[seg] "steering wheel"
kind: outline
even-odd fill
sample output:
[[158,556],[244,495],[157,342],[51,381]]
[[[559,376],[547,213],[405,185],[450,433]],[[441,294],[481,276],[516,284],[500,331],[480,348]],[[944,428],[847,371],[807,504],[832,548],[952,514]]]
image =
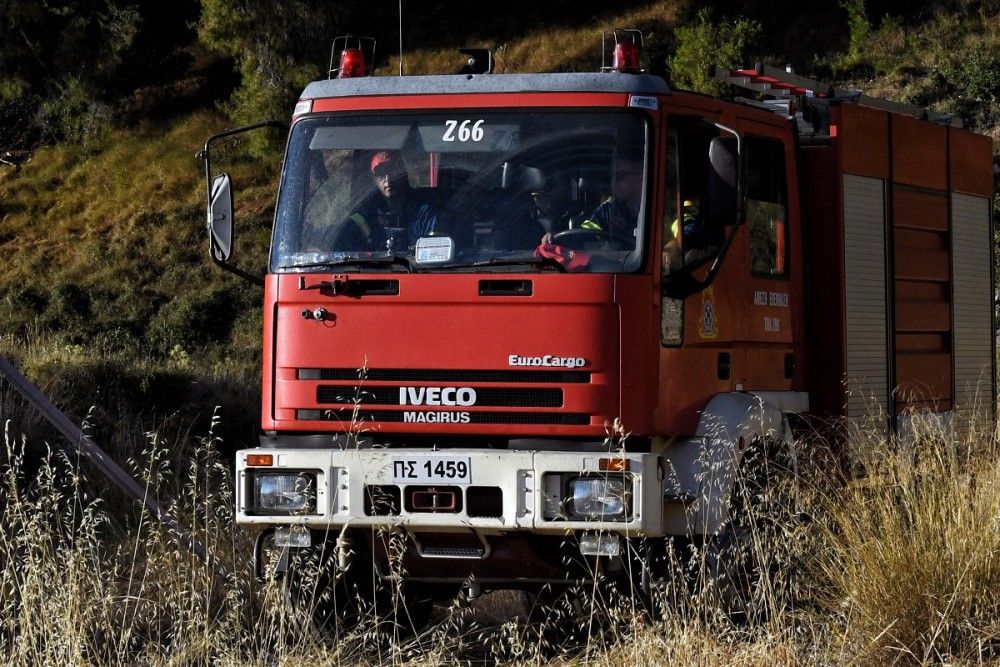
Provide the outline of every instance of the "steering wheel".
[[584,250],[596,243],[600,243],[613,246],[619,249],[622,247],[622,243],[608,232],[600,229],[576,228],[566,230],[553,234],[551,243],[563,246],[573,250]]

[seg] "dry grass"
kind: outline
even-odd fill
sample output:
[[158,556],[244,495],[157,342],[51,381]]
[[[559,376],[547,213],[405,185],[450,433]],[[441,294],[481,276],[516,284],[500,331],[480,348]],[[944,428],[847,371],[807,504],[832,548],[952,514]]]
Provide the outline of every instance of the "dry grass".
[[845,485],[804,465],[799,497],[812,522],[790,520],[753,546],[778,560],[782,575],[796,585],[765,584],[764,596],[782,602],[748,622],[734,622],[714,608],[711,596],[690,589],[690,562],[698,563],[699,549],[681,548],[663,569],[655,612],[651,616],[639,601],[603,584],[579,589],[530,614],[498,592],[472,604],[461,597],[446,609],[437,608],[434,625],[415,636],[391,621],[392,608],[367,608],[363,621],[331,644],[321,640],[300,611],[286,606],[280,584],[251,584],[247,531],[233,524],[231,474],[212,435],[183,443],[166,443],[149,433],[145,452],[132,466],[159,496],[175,498],[174,511],[192,526],[231,573],[222,577],[180,547],[147,517],[110,508],[90,495],[79,462],[64,454],[52,453],[37,474],[27,478],[19,441],[8,433],[0,489],[0,651],[13,665],[146,663],[160,665],[197,663],[242,664],[447,664],[490,659],[515,664],[726,664],[730,665],[867,664],[996,664],[1000,659],[1000,452],[994,433],[972,432],[959,437],[928,425],[911,445],[898,448],[872,438],[854,441],[871,476]]
[[825,549],[821,563],[827,607],[838,612],[843,629],[838,651],[860,662],[879,656],[910,663],[1000,659],[1000,454],[992,433],[971,430],[965,437],[950,437],[934,424],[918,424],[916,444],[893,451],[883,446],[862,448],[862,463],[872,476],[852,484],[836,497],[843,509],[832,508],[818,536]]

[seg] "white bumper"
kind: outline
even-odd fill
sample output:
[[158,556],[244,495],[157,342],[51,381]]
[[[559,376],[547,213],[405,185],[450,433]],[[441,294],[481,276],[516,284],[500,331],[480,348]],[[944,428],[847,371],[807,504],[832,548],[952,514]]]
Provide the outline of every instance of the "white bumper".
[[[601,530],[629,536],[658,536],[663,534],[663,460],[655,454],[450,449],[433,452],[423,449],[368,449],[346,450],[308,449],[252,449],[236,453],[237,520],[241,523],[264,525],[304,525],[315,529],[392,526],[421,530],[472,529],[483,535],[515,530],[559,535],[571,530]],[[398,507],[398,514],[372,516],[365,510],[365,488],[370,485],[397,486],[405,498],[407,484],[394,482],[393,462],[405,457],[467,457],[472,470],[470,483],[458,485],[463,495],[469,487],[494,487],[502,491],[501,516],[468,516],[466,502],[456,511],[407,511],[405,506]],[[566,479],[579,475],[626,479],[631,488],[629,516],[619,521],[571,519],[559,510]],[[254,510],[253,475],[269,472],[309,471],[316,474],[316,511],[308,514],[271,515]],[[627,458],[628,472],[601,472],[600,460]],[[247,454],[273,454],[273,466],[265,468],[247,466]]]

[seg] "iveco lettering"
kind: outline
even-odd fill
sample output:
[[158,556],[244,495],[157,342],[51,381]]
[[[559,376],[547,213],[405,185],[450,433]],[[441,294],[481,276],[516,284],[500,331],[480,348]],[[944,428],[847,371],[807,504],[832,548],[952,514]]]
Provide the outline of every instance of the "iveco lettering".
[[475,389],[467,387],[458,388],[454,387],[399,387],[399,405],[461,406],[475,406],[477,397]]

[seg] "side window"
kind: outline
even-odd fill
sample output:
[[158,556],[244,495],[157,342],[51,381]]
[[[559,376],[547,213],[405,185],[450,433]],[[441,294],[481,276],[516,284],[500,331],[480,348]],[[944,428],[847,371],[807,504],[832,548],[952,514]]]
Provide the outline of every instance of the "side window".
[[747,141],[748,160],[747,181],[747,221],[749,229],[751,274],[758,277],[787,277],[787,205],[784,146],[781,141],[754,137],[749,137]]
[[[664,276],[707,260],[717,252],[724,239],[724,216],[712,215],[709,194],[712,190],[713,167],[711,159],[711,147],[721,132],[710,119],[695,116],[673,115],[668,118],[669,138],[666,170],[664,218],[663,222],[661,271]],[[682,344],[683,301],[664,296],[661,300],[661,345],[678,345]]]
[[[668,138],[668,152],[667,157],[665,191],[666,201],[663,223],[663,243],[661,269],[662,275],[666,276],[673,270],[680,267],[683,261],[680,241],[677,237],[680,231],[678,221],[678,196],[679,190],[678,175],[679,171],[677,146],[678,140],[676,128],[670,128]],[[661,295],[661,310],[660,333],[661,344],[665,346],[679,346],[683,341],[683,300],[676,299]]]
[[678,196],[679,189],[678,176],[679,172],[678,143],[677,129],[671,127],[668,134],[668,151],[666,163],[666,175],[664,192],[666,198],[664,210],[663,227],[663,251],[661,267],[662,274],[666,275],[682,265],[679,235],[678,210],[679,205]]
[[713,214],[709,193],[711,189],[712,169],[710,150],[713,140],[720,136],[720,130],[708,119],[688,116],[671,116],[668,121],[670,132],[666,189],[667,195],[663,234],[664,242],[662,270],[665,274],[706,259],[716,252],[723,242],[725,220]]

